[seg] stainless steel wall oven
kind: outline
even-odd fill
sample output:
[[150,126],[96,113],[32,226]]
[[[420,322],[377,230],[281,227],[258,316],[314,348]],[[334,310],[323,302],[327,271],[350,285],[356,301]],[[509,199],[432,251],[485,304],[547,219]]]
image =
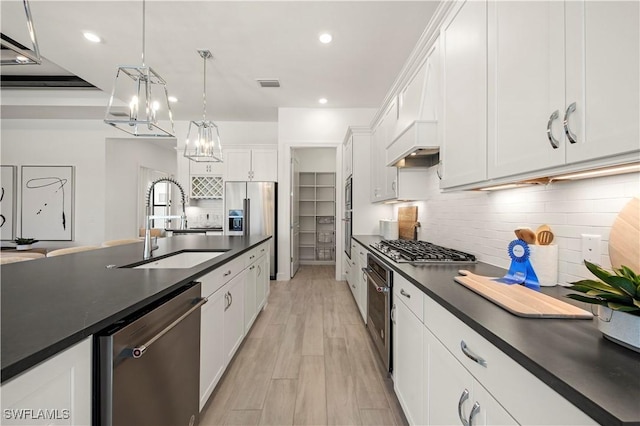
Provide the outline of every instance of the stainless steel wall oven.
[[362,269],[367,277],[367,329],[387,370],[391,372],[392,346],[391,321],[392,271],[374,256],[371,254],[367,254],[367,267]]

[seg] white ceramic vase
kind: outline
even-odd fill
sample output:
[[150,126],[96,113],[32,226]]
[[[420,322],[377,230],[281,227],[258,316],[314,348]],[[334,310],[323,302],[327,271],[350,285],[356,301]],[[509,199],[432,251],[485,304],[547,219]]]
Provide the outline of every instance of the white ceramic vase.
[[628,313],[613,310],[602,305],[598,305],[598,313],[597,326],[606,338],[635,351],[640,353],[640,316],[632,315]]
[[32,246],[31,244],[24,244],[22,245],[16,245],[16,250],[29,250],[33,247]]

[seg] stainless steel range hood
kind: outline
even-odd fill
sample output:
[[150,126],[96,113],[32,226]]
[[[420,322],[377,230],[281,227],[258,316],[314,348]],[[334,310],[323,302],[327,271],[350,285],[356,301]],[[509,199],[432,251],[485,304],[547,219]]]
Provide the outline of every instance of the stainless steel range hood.
[[386,165],[390,167],[406,168],[413,167],[430,167],[436,165],[439,161],[439,144],[437,138],[437,121],[414,121],[389,144],[386,149]]

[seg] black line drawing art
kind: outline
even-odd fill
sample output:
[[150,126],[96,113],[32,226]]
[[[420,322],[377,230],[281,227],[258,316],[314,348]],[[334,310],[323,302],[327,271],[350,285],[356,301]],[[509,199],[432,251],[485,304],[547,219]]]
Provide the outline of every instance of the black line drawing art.
[[3,241],[13,241],[16,236],[16,191],[17,167],[10,165],[0,165],[0,239]]
[[43,241],[73,241],[75,181],[73,166],[22,166],[21,189],[21,235]]
[[[0,213],[0,220],[1,220],[0,224],[0,228],[5,225],[6,220],[5,215]],[[2,202],[4,198],[5,190],[3,186],[1,189],[0,200],[0,202]]]
[[[69,180],[58,177],[43,177],[41,178],[35,178],[31,179],[26,182],[26,188],[33,189],[42,188],[52,186],[53,191],[51,195],[52,197],[61,192],[62,196],[62,226],[63,230],[66,230],[66,218],[64,209],[65,203],[65,192],[64,187]],[[48,207],[50,201],[45,201],[37,211],[35,214],[40,215],[44,208]]]

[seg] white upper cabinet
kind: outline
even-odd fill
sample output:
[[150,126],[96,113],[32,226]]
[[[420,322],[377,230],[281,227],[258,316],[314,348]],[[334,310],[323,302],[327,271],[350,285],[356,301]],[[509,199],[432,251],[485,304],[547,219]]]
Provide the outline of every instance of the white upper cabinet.
[[485,180],[487,176],[486,159],[487,111],[487,1],[465,1],[456,4],[441,28],[440,38],[442,67],[442,91],[443,101],[441,118],[439,125],[441,129],[442,187],[446,188]]
[[390,135],[394,132],[397,121],[397,101],[394,99],[388,106],[379,123],[373,132],[371,156],[371,202],[378,202],[396,198],[397,178],[397,167],[386,167],[386,158],[385,151],[387,146],[391,141]]
[[190,175],[223,175],[225,170],[224,162],[201,162],[189,161],[189,169]]
[[224,151],[224,160],[226,167],[225,177],[227,181],[277,181],[277,150],[273,149],[229,149]]
[[565,164],[565,144],[562,126],[562,115],[565,103],[564,36],[564,3],[556,1],[519,2],[501,1],[489,1],[488,6],[488,179],[496,178]]
[[567,151],[567,162],[577,162],[632,152],[640,149],[640,125],[638,119],[640,115],[640,3],[636,1],[569,1],[565,4],[567,16],[566,23],[567,68],[566,79],[567,95],[565,111],[575,102],[575,111],[568,114],[568,129],[575,134],[575,143],[568,142]]
[[640,132],[638,122],[640,112],[639,81],[640,23],[639,2],[617,1],[613,2],[581,1],[501,2],[489,2],[488,11],[488,94],[488,178],[498,178],[629,153],[639,149]]
[[345,142],[343,146],[343,179],[347,180],[346,179],[352,176],[353,168],[353,136],[350,136]]

